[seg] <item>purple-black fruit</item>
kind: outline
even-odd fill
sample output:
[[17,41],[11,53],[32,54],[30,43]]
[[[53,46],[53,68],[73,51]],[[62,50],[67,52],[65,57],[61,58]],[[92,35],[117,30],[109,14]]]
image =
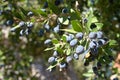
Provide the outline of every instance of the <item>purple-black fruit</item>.
[[72,47],[76,45],[78,41],[76,40],[78,39],[74,39],[70,41],[70,46],[72,46]]
[[79,59],[79,55],[76,53],[74,53],[73,56],[74,59],[78,60]]
[[95,32],[90,32],[89,35],[90,40],[91,39],[95,39],[97,37],[97,33]]
[[27,16],[33,17],[31,16],[33,16],[33,12],[31,11],[30,10],[27,14]]
[[50,39],[48,39],[44,41],[44,44],[49,44],[53,41]]
[[48,60],[49,63],[53,63],[55,61],[55,57],[50,57]]
[[78,47],[77,45],[76,52],[78,54],[80,54],[84,52],[84,47],[80,45]]
[[84,33],[80,32],[76,34],[76,38],[80,40],[83,38],[83,34]]
[[97,38],[99,39],[103,38],[103,32],[102,31],[98,31],[97,34]]
[[20,21],[18,25],[21,27],[25,26],[25,22],[23,21],[21,21],[21,23]]
[[72,57],[71,56],[67,56],[66,58],[66,62],[69,63],[71,60],[72,62]]

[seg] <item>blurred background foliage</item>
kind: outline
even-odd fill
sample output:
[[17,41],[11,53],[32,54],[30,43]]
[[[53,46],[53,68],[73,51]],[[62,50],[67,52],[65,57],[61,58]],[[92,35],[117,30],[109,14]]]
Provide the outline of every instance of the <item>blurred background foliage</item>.
[[[120,4],[120,0],[0,0],[0,76],[2,80],[94,80],[92,79],[96,77],[90,69],[92,64],[87,67],[84,67],[83,63],[81,60],[77,61],[73,61],[73,62],[69,64],[69,69],[61,72],[57,69],[51,72],[50,72],[46,70],[49,65],[47,61],[50,55],[51,56],[52,55],[52,51],[45,52],[46,45],[44,45],[44,41],[48,38],[53,34],[52,31],[48,31],[44,29],[44,24],[49,22],[50,28],[52,28],[57,25],[57,19],[58,17],[62,17],[64,19],[61,23],[63,29],[68,29],[69,27],[69,22],[65,22],[68,18],[69,20],[69,15],[71,16],[71,20],[81,20],[81,18],[82,14],[86,14],[89,8],[93,8],[93,13],[97,18],[99,22],[104,24],[102,28],[101,29],[105,34],[105,36],[111,40],[110,50],[111,48],[112,52],[110,52],[111,56],[115,56],[117,51],[119,51],[120,47],[120,7],[119,9]],[[9,31],[18,25],[20,21],[29,22],[33,22],[34,26],[30,34],[21,36],[20,31],[21,33],[22,27],[18,28],[13,32]],[[105,74],[109,73],[113,74],[117,72],[115,68],[114,71],[112,67],[114,62],[111,62],[111,66],[108,68],[109,67],[102,68],[105,69]],[[75,10],[75,13],[71,14],[69,14],[69,13],[71,9]],[[27,12],[33,12],[33,16],[29,16]],[[63,11],[63,7],[68,9],[67,11]],[[64,34],[63,33],[62,31],[60,35]],[[102,80],[104,79],[99,79]]]

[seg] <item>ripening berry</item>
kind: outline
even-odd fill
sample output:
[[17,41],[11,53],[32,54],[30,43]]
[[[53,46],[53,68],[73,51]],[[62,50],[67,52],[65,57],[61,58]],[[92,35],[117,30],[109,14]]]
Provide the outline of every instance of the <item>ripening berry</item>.
[[92,67],[93,72],[96,74],[98,74],[98,70],[97,67]]
[[4,13],[2,12],[4,11],[0,10],[0,16]]
[[57,57],[58,56],[58,52],[56,51],[54,51],[53,54],[53,56]]
[[89,61],[85,61],[84,64],[84,66],[88,66],[89,65]]
[[60,30],[59,26],[60,27],[58,24],[55,28],[54,26],[54,29],[53,29],[55,33],[58,33]]
[[89,47],[92,48],[96,48],[97,47],[97,43],[95,41],[91,41],[89,44]]
[[70,46],[72,46],[72,47],[76,45],[78,41],[76,40],[78,39],[74,39],[70,41]]
[[29,11],[27,14],[27,16],[33,17],[31,16],[33,16],[33,12]]
[[87,18],[83,18],[83,23],[87,23],[88,21],[88,19]]
[[45,24],[44,27],[48,32],[50,30],[50,26],[47,24]]
[[44,34],[44,29],[40,29],[38,33],[39,36],[43,36]]
[[72,34],[68,34],[70,35],[66,36],[66,41],[69,42],[74,38],[74,35]]
[[90,40],[91,39],[95,39],[97,36],[96,32],[90,32],[89,35]]
[[103,32],[102,31],[98,31],[97,34],[97,38],[99,39],[103,38]]
[[48,39],[44,41],[44,44],[48,44],[51,43],[51,39]]
[[48,2],[46,2],[48,1],[44,2],[44,4],[43,8],[48,8]]
[[90,26],[91,29],[93,29],[97,27],[95,23],[92,23]]
[[76,53],[74,53],[73,56],[74,59],[78,60],[79,59],[79,55]]
[[29,28],[31,28],[35,25],[31,22],[27,22],[27,27]]
[[67,13],[68,11],[68,9],[67,8],[63,8],[62,11],[62,13]]
[[56,6],[61,5],[59,4],[63,1],[61,0],[55,0],[55,4]]
[[31,31],[32,30],[28,28],[25,30],[25,34],[28,35]]
[[99,62],[97,62],[97,67],[100,68],[101,68],[102,64]]
[[9,26],[12,26],[14,22],[12,21],[14,20],[7,20],[6,24]]
[[64,68],[68,67],[67,66],[67,64],[65,63],[60,63],[59,66],[61,69]]
[[80,54],[84,52],[84,47],[80,45],[78,47],[77,45],[76,52],[78,54]]
[[21,27],[22,27],[26,24],[24,23],[26,22],[23,21],[19,22],[18,26],[19,25]]
[[101,46],[106,44],[106,41],[103,39],[99,39],[98,43],[100,47]]
[[25,31],[23,29],[21,30],[20,31],[20,36],[23,36]]
[[119,80],[117,76],[116,78],[112,79],[115,80]]
[[50,57],[48,60],[49,63],[53,63],[55,61],[55,57]]
[[91,48],[90,51],[92,55],[94,55],[98,54],[98,48]]
[[80,40],[83,38],[83,34],[84,33],[80,32],[76,34],[76,38]]
[[67,56],[66,58],[66,62],[69,63],[71,60],[72,62],[72,57],[71,56]]

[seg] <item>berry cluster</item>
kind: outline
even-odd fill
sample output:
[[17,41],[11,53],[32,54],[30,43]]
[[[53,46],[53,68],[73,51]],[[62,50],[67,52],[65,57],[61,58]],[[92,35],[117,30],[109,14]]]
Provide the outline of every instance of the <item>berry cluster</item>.
[[12,28],[11,29],[12,33],[13,32],[18,28],[21,28],[20,33],[21,37],[23,35],[28,35],[31,31],[34,25],[32,22],[28,22],[20,21],[22,22],[18,22],[20,23],[16,26]]
[[[60,40],[56,43],[51,39],[49,39],[45,40],[44,44],[52,46],[53,46],[55,47],[51,49],[54,49],[53,55],[48,59],[48,62],[52,64],[52,66],[54,62],[54,65],[59,66],[60,70],[66,68],[68,66],[69,62],[70,62],[74,59],[77,60],[79,59],[79,55],[82,54],[84,55],[83,58],[85,61],[84,60],[84,65],[87,66],[89,65],[89,62],[94,61],[96,59],[98,59],[99,51],[99,47],[100,49],[103,45],[107,44],[108,40],[104,35],[102,31],[99,31],[95,32],[89,32],[89,34],[86,34],[82,32],[72,33],[66,33],[66,35],[63,35],[61,39],[62,40]],[[54,27],[53,31],[56,33],[58,33],[60,30],[58,25],[55,27]],[[97,67],[98,68],[100,68],[102,66],[100,62],[98,60]],[[48,24],[46,24],[45,27],[46,30],[49,30],[50,28]],[[92,23],[91,25],[93,26],[97,26],[96,25]],[[93,70],[94,72],[94,69]]]

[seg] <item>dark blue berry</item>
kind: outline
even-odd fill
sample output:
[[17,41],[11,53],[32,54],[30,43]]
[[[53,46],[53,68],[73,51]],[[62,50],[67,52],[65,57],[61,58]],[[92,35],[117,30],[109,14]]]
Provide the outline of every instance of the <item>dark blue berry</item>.
[[98,74],[98,70],[97,67],[92,67],[93,72],[97,75]]
[[78,60],[79,59],[79,55],[76,53],[74,53],[73,56],[74,59]]
[[92,55],[94,55],[98,54],[98,48],[91,48],[90,51]]
[[43,36],[44,34],[44,29],[40,29],[38,33],[39,36]]
[[90,40],[91,39],[95,39],[97,37],[97,33],[95,32],[90,32],[89,35]]
[[97,34],[97,38],[99,39],[103,38],[103,32],[102,31],[98,31]]
[[58,56],[58,52],[56,51],[54,51],[53,54],[53,56],[57,57]]
[[119,80],[117,76],[116,78],[112,79],[115,80]]
[[69,42],[74,38],[74,35],[72,34],[68,34],[70,35],[66,36],[66,41]]
[[63,8],[62,11],[62,13],[68,13],[68,9],[67,8]]
[[89,47],[92,48],[97,48],[97,42],[93,41],[92,40],[89,44]]
[[55,57],[50,57],[48,60],[49,63],[51,63],[55,62]]
[[54,29],[53,29],[55,33],[58,33],[60,30],[59,26],[60,27],[58,24],[55,28],[54,26]]
[[31,16],[33,16],[33,12],[29,11],[27,14],[27,16],[33,17]]
[[78,39],[74,39],[70,41],[70,46],[72,46],[72,47],[76,45],[78,41],[76,40]]
[[43,8],[48,8],[48,2],[46,2],[48,1],[44,2]]
[[45,24],[44,27],[46,30],[47,31],[51,30],[50,29],[50,26],[47,24]]
[[62,0],[55,0],[55,4],[56,6],[60,5]]
[[22,30],[20,30],[20,36],[23,36],[25,32],[22,28]]
[[47,44],[51,43],[52,40],[50,39],[48,39],[44,41],[44,44]]
[[28,35],[31,31],[32,30],[28,28],[25,30],[25,34]]
[[3,13],[3,10],[0,10],[0,17]]
[[84,52],[84,47],[80,45],[78,47],[77,45],[76,52],[78,54],[80,54]]
[[61,69],[64,68],[68,67],[67,66],[67,64],[65,63],[60,63],[59,66]]
[[72,57],[71,56],[67,56],[66,58],[66,62],[69,63],[71,60],[72,62]]
[[25,22],[23,21],[21,21],[21,23],[20,21],[18,25],[21,27],[25,26]]
[[6,24],[9,26],[12,26],[14,22],[12,21],[14,20],[7,20]]
[[80,32],[76,34],[76,38],[80,40],[83,38],[83,34],[84,33]]
[[83,18],[83,23],[87,23],[88,22],[87,18]]
[[85,61],[84,64],[84,66],[88,66],[89,65],[89,61]]
[[31,22],[27,22],[27,27],[29,28],[31,28],[35,25]]
[[102,64],[99,62],[97,62],[97,67],[100,68],[101,68]]
[[105,45],[106,43],[107,42],[103,39],[99,39],[98,42],[99,46]]

